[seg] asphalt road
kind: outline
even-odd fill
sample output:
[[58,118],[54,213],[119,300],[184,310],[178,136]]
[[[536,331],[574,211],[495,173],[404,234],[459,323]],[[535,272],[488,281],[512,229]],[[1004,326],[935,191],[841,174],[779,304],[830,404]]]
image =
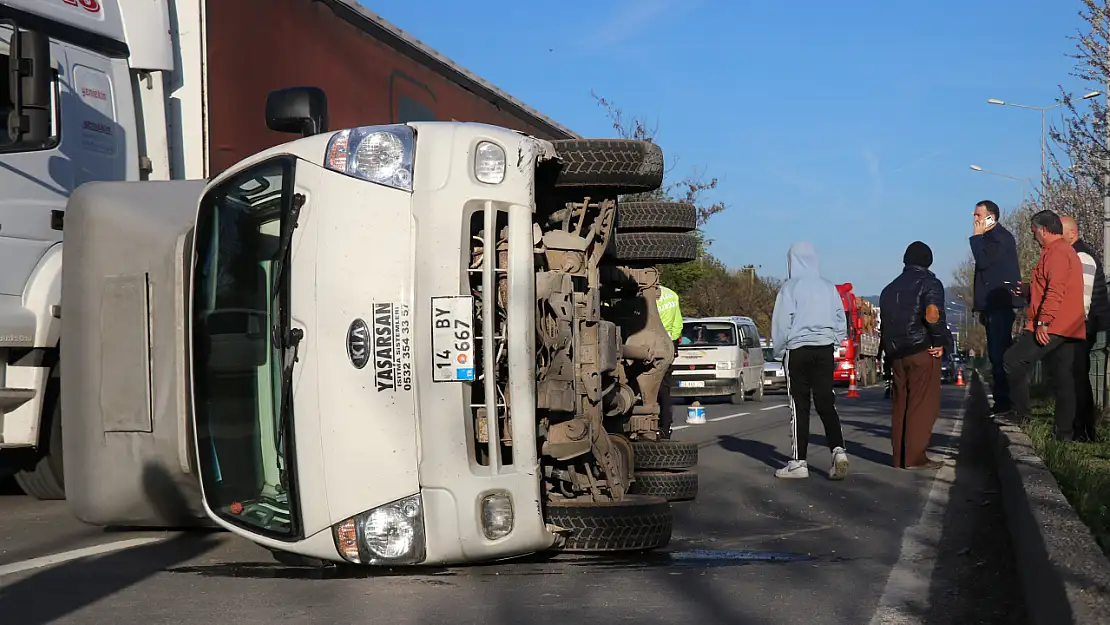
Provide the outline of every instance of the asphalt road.
[[[859,399],[838,398],[852,465],[848,480],[833,483],[824,476],[830,461],[819,420],[814,417],[809,480],[780,481],[771,477],[789,449],[788,414],[782,395],[768,395],[763,403],[708,405],[709,424],[683,427],[675,437],[700,443],[701,494],[695,503],[676,505],[676,531],[666,555],[604,560],[563,557],[430,571],[314,571],[278,566],[264,550],[226,533],[110,532],[85,526],[70,516],[63,502],[37,502],[16,494],[0,495],[0,622],[22,625],[54,623],[166,624],[232,622],[241,625],[285,623],[495,624],[593,622],[736,624],[992,623],[1018,625],[1024,622],[996,483],[975,427],[961,427],[962,388],[946,387],[942,417],[933,440],[937,453],[948,457],[946,468],[926,474],[890,468],[888,404],[879,391],[867,389]],[[685,407],[677,407],[676,424],[685,421]]]

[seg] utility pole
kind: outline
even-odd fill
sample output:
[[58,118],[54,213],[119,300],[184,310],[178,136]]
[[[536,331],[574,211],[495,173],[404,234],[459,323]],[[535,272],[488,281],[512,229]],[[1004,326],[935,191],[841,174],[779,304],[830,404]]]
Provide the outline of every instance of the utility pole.
[[1104,210],[1103,254],[1102,261],[1104,268],[1110,257],[1110,83],[1107,87],[1107,102],[1105,111],[1104,146],[1101,162],[1102,166],[1102,183]]
[[[1110,256],[1110,84],[1108,84],[1106,109],[1104,113],[1105,126],[1103,136],[1104,148],[1101,155],[1101,172],[1103,199],[1104,222],[1102,263],[1105,268]],[[1101,363],[1104,372],[1101,378],[1101,389],[1095,384],[1096,402],[1100,401],[1101,408],[1105,409],[1110,400],[1110,376],[1106,365],[1110,360],[1110,352],[1107,341],[1110,335],[1104,330],[1099,332],[1097,342],[1102,344]]]
[[761,265],[757,266],[748,264],[750,265],[742,266],[741,270],[749,273],[750,281],[750,287],[754,288],[755,277],[755,273],[756,269],[760,269]]

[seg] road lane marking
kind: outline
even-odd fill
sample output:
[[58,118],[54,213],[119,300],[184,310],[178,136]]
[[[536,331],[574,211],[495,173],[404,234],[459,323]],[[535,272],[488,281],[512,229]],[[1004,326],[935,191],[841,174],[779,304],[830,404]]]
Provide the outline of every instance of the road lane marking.
[[59,553],[55,554],[21,561],[5,565],[0,565],[0,577],[12,574],[54,565],[82,558],[114,552],[162,541],[169,539],[161,535],[160,537],[140,538],[118,541]]
[[[749,415],[752,413],[738,413],[729,415],[707,419],[707,422],[716,422],[743,416]],[[782,404],[765,407],[759,410],[763,411],[773,410],[787,407],[787,404]],[[691,424],[684,424],[682,425],[676,425],[672,427],[672,431],[682,430],[691,427]]]
[[[899,559],[891,571],[877,608],[869,625],[919,625],[925,621],[918,615],[925,614],[929,606],[930,588],[933,570],[937,556],[937,547],[942,536],[943,522],[951,487],[955,480],[955,464],[946,462],[935,475],[922,513],[916,525],[907,527],[903,535]],[[962,415],[954,420],[950,436],[958,440],[962,430]]]
[[712,418],[707,421],[714,422],[721,421],[730,419],[742,416],[747,416],[751,414],[746,412],[744,413],[738,413]]

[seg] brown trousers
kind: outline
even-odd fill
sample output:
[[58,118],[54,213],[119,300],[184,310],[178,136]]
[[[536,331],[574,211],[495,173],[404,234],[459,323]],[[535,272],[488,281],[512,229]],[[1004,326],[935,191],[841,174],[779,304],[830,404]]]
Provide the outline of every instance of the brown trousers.
[[935,423],[939,415],[941,395],[941,360],[923,352],[892,361],[893,384],[893,408],[891,434],[893,466],[900,468],[925,465],[929,460],[926,453]]

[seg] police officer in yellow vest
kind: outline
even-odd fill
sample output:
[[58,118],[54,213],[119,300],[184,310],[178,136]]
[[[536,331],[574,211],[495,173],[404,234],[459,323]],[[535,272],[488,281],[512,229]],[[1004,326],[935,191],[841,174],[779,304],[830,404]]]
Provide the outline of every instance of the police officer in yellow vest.
[[[660,284],[660,294],[656,304],[664,327],[674,344],[676,357],[683,326],[683,320],[678,295],[672,290]],[[671,434],[672,420],[671,387],[673,381],[669,367],[660,388],[659,398],[660,410],[660,425],[662,438],[670,438]]]

